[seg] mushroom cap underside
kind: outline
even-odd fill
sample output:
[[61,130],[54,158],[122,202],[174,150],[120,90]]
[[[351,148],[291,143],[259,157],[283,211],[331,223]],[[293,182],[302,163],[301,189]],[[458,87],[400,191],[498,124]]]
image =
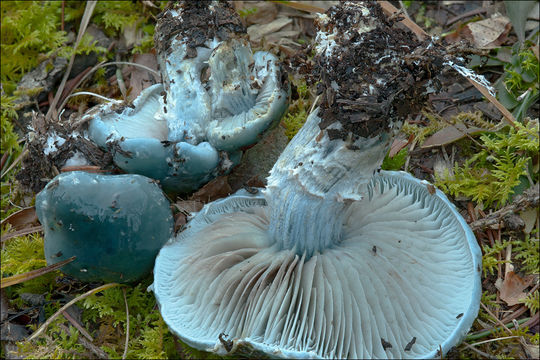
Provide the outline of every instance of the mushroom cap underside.
[[189,345],[203,350],[223,352],[223,346],[218,339],[222,333],[237,342],[247,343],[270,356],[308,358],[430,358],[438,356],[439,348],[445,353],[460,341],[469,329],[478,312],[481,289],[480,279],[481,253],[471,230],[442,192],[428,189],[428,184],[402,172],[379,172],[368,187],[368,196],[351,204],[346,213],[343,242],[308,259],[292,250],[277,248],[268,237],[268,210],[263,196],[243,193],[209,204],[188,223],[188,228],[167,243],[156,258],[153,287],[163,318],[173,332]]

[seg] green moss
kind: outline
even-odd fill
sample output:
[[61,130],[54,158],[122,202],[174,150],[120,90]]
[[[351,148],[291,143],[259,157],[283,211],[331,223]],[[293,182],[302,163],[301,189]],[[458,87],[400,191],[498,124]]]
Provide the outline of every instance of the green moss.
[[473,201],[490,206],[500,207],[506,204],[513,196],[528,186],[528,175],[534,182],[538,181],[538,174],[531,170],[532,158],[537,155],[539,150],[538,135],[538,121],[525,125],[517,123],[517,130],[508,126],[494,133],[488,133],[480,136],[480,147],[476,149],[476,153],[464,162],[462,166],[455,164],[453,174],[447,173],[441,176],[437,176],[436,185],[453,196],[463,196],[471,198]]
[[387,154],[385,157],[381,167],[384,170],[400,170],[405,164],[407,158],[408,152],[408,148],[403,148],[405,149],[402,149],[396,154],[391,159]]
[[[6,277],[24,273],[41,268],[47,265],[44,255],[43,246],[43,237],[38,234],[32,234],[26,236],[16,237],[8,240],[1,251],[1,276]],[[6,293],[9,298],[14,299],[23,293],[41,294],[50,292],[54,285],[54,278],[60,273],[56,272],[52,272],[38,278],[26,281],[21,284],[12,286],[6,289]],[[22,303],[19,298],[18,304],[22,307]],[[4,226],[3,231],[7,230]]]
[[298,99],[294,100],[290,105],[287,113],[282,120],[282,125],[285,129],[286,136],[291,140],[301,128],[304,124],[307,118],[310,107],[312,102],[310,97],[310,93],[306,83],[304,80],[293,80],[293,85],[296,87],[298,95]]

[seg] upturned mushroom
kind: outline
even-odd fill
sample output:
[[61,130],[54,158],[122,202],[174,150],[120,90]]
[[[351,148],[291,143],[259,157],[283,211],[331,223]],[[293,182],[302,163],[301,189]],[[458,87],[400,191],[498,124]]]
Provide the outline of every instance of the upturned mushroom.
[[188,224],[186,229],[162,248],[156,260],[153,288],[163,318],[173,333],[190,346],[223,354],[256,351],[272,356],[288,358],[430,358],[442,356],[466,334],[478,312],[481,290],[481,253],[472,231],[445,195],[428,183],[403,172],[378,171],[393,137],[409,113],[419,109],[431,84],[430,79],[448,59],[441,45],[420,42],[385,17],[376,2],[346,2],[330,9],[319,17],[313,72],[320,80],[321,103],[287,147],[271,171],[267,188],[255,194],[244,191],[206,205]]
[[155,41],[163,84],[157,84],[144,90],[130,107],[119,100],[94,108],[84,116],[89,122],[89,135],[98,145],[113,152],[115,164],[127,172],[140,174],[159,180],[165,190],[179,193],[193,191],[217,175],[227,172],[240,161],[242,149],[255,143],[264,131],[278,122],[287,108],[288,89],[282,78],[277,58],[272,53],[261,51],[252,53],[245,29],[232,6],[226,2],[208,1],[184,1],[170,5],[160,16],[156,28]]

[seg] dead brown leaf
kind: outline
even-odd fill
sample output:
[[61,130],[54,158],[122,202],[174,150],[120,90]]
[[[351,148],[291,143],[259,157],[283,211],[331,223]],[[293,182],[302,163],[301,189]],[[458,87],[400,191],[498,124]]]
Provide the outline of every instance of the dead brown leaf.
[[193,200],[198,201],[202,203],[206,203],[228,196],[232,191],[232,190],[228,182],[228,176],[220,176],[205,185],[191,196],[189,200]]
[[[129,101],[133,101],[140,93],[144,89],[156,83],[160,79],[155,79],[153,75],[148,71],[142,68],[135,66],[130,66],[126,68],[129,72],[130,76],[129,82],[130,88],[128,98]],[[155,54],[147,53],[143,54],[135,54],[131,62],[142,65],[154,70],[158,71],[158,66]]]
[[389,158],[393,158],[396,154],[409,144],[410,141],[405,139],[394,139],[394,140],[390,148],[390,150],[388,156]]
[[508,17],[495,14],[490,18],[488,19],[470,23],[467,25],[471,33],[473,42],[479,49],[490,49],[498,47],[504,42],[512,26]]
[[178,201],[174,204],[177,209],[181,212],[187,214],[191,214],[200,211],[204,205],[202,202],[194,200],[180,200],[182,201]]
[[36,226],[40,224],[35,211],[35,207],[29,207],[18,211],[12,214],[3,220],[2,220],[1,224],[8,223],[11,225],[12,229],[18,231],[26,228],[30,228]]
[[439,146],[449,144],[465,137],[469,135],[478,133],[488,131],[488,130],[476,127],[468,127],[463,124],[456,124],[444,128],[438,131],[427,139],[426,139],[421,148],[426,148]]
[[500,290],[500,298],[508,304],[506,305],[512,306],[520,303],[520,300],[526,297],[528,295],[523,291],[530,286],[534,280],[534,276],[530,275],[522,278],[513,271],[509,271],[509,272],[505,274],[505,280],[501,283],[496,283],[496,287]]

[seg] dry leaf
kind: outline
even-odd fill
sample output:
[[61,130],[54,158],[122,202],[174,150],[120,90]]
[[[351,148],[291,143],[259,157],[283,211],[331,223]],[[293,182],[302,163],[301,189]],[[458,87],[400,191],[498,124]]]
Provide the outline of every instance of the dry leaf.
[[500,290],[500,298],[508,304],[506,305],[512,306],[520,303],[520,300],[526,297],[527,295],[523,290],[530,286],[534,280],[534,276],[530,275],[524,278],[522,278],[513,271],[509,271],[505,276],[505,280],[501,282],[499,281],[494,285]]
[[471,33],[474,44],[480,49],[490,49],[498,47],[506,40],[506,37],[512,26],[508,17],[507,17],[496,14],[489,19],[471,23],[467,25]]
[[[134,66],[127,67],[129,72],[130,76],[129,84],[131,89],[129,93],[128,100],[133,101],[140,93],[144,89],[160,81],[160,79],[155,79],[153,75],[148,71],[142,68]],[[142,65],[154,70],[158,71],[158,67],[157,60],[155,55],[150,53],[144,54],[135,54],[133,57],[132,62]]]
[[475,127],[467,127],[463,124],[456,124],[444,128],[438,131],[427,139],[426,139],[421,148],[426,148],[439,146],[449,144],[463,138],[468,134],[474,134],[487,131],[489,130]]
[[524,230],[525,234],[530,234],[536,223],[538,218],[538,211],[536,208],[533,208],[523,211],[519,214],[520,216],[523,220],[525,224],[525,226]]
[[203,203],[199,201],[189,200],[182,200],[175,203],[175,207],[181,212],[187,214],[191,214],[197,212],[201,210],[204,204]]
[[198,201],[203,203],[207,203],[227,196],[232,192],[232,190],[228,182],[227,176],[220,176],[205,185],[199,190],[192,195],[189,200],[193,200]]
[[393,158],[396,154],[409,144],[410,141],[409,140],[401,139],[394,139],[394,140],[390,148],[390,150],[388,156],[389,158]]
[[35,211],[35,207],[29,207],[18,211],[12,214],[5,219],[0,223],[8,223],[12,226],[12,230],[20,230],[36,226],[40,224]]

